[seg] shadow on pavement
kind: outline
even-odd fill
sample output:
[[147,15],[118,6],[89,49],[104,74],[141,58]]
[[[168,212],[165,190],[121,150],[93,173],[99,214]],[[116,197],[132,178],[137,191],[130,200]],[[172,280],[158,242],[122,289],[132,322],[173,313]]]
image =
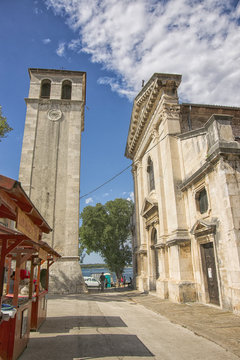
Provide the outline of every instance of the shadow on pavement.
[[127,325],[123,322],[121,318],[117,316],[67,316],[65,317],[49,317],[40,328],[38,331],[41,333],[64,333],[68,332],[73,329],[79,329],[85,327],[101,328],[110,327],[127,327]]
[[115,290],[117,291],[101,292],[97,291],[99,290],[94,291],[94,289],[91,289],[91,292],[83,294],[70,294],[66,295],[54,294],[50,294],[48,295],[48,299],[59,300],[65,300],[69,301],[78,299],[80,301],[90,301],[97,302],[95,301],[102,302],[124,302],[126,297],[127,298],[132,297],[133,293],[135,292],[131,290],[127,291],[122,290],[122,291]]
[[[86,358],[111,357],[116,357],[133,356],[141,358],[142,357],[152,357],[154,356],[138,338],[136,335],[113,335],[62,335],[54,337],[35,338],[31,340],[27,349],[21,358],[22,360],[49,359],[53,360],[56,359],[72,360],[74,358]],[[51,353],[51,349],[58,349],[56,353]],[[30,348],[30,347],[34,349],[34,353]]]

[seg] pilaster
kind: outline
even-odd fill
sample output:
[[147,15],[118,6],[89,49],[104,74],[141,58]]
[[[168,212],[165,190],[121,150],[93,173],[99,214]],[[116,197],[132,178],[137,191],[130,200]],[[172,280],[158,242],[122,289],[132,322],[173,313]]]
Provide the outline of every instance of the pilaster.
[[179,189],[179,185],[182,179],[181,177],[180,160],[178,144],[178,138],[174,135],[180,132],[180,123],[179,114],[180,108],[178,104],[177,98],[172,98],[166,95],[162,96],[160,108],[160,115],[162,119],[159,130],[161,133],[160,144],[159,148],[162,156],[162,167],[164,170],[163,176],[164,190],[164,198],[167,198],[166,205],[167,231],[168,235],[174,234],[179,229],[187,229],[185,207],[183,196],[181,190]]

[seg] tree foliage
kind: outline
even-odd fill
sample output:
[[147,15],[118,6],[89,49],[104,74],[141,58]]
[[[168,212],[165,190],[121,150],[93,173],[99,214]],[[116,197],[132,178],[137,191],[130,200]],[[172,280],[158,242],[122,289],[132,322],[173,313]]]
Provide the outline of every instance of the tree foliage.
[[83,244],[81,242],[79,237],[79,258],[80,258],[79,260],[82,265],[84,259],[86,255],[86,250]]
[[7,137],[5,136],[8,132],[12,131],[12,129],[8,124],[5,117],[2,116],[2,108],[0,105],[0,143],[2,138]]
[[130,221],[133,210],[133,202],[125,199],[116,199],[112,201],[108,201],[105,205],[99,203],[94,206],[89,206],[85,207],[80,216],[82,220],[82,225],[80,228],[80,246],[84,246],[87,250],[87,253],[96,252],[102,256],[110,271],[112,271],[116,273],[118,280],[121,275],[125,266],[131,264],[132,258],[132,254],[130,236]]

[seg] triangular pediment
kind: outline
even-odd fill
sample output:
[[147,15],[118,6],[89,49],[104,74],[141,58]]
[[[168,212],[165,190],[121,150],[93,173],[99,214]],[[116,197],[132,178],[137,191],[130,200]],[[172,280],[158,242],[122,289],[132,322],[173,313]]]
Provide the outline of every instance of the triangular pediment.
[[143,204],[141,212],[141,215],[145,218],[147,218],[155,212],[158,212],[158,203],[154,199],[146,198],[145,197]]
[[197,220],[193,227],[192,226],[191,233],[194,234],[196,236],[203,236],[207,234],[214,234],[216,231],[216,222],[214,221],[210,222],[212,221],[201,220]]
[[137,96],[134,101],[133,108],[129,130],[126,149],[125,156],[133,159],[135,152],[144,133],[147,126],[150,122],[157,106],[158,106],[160,98],[163,94],[165,94],[175,100],[177,100],[177,89],[181,81],[181,75],[175,74],[165,74],[155,73],[145,85]]

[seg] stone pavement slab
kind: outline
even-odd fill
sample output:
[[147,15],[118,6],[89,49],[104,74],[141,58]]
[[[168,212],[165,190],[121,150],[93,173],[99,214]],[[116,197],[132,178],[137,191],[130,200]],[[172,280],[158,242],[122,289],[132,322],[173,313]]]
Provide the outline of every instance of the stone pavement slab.
[[[170,322],[167,317],[159,314],[158,298],[150,295],[143,295],[135,291],[119,292],[61,296],[51,296],[48,302],[48,317],[46,321],[40,328],[38,332],[31,333],[31,337],[27,348],[19,360],[91,360],[95,359],[114,360],[201,360],[236,360],[240,357],[201,336],[197,336],[191,331],[182,326]],[[172,303],[164,309],[168,313]],[[178,312],[183,313],[180,306]]]
[[135,302],[144,306],[144,307],[164,316],[169,319],[173,323],[178,324],[207,339],[212,341],[240,357],[240,316],[236,315],[229,311],[222,310],[218,307],[205,305],[198,303],[179,304],[171,302],[167,300],[162,300],[157,296],[145,293],[141,293],[134,291],[127,295]]

